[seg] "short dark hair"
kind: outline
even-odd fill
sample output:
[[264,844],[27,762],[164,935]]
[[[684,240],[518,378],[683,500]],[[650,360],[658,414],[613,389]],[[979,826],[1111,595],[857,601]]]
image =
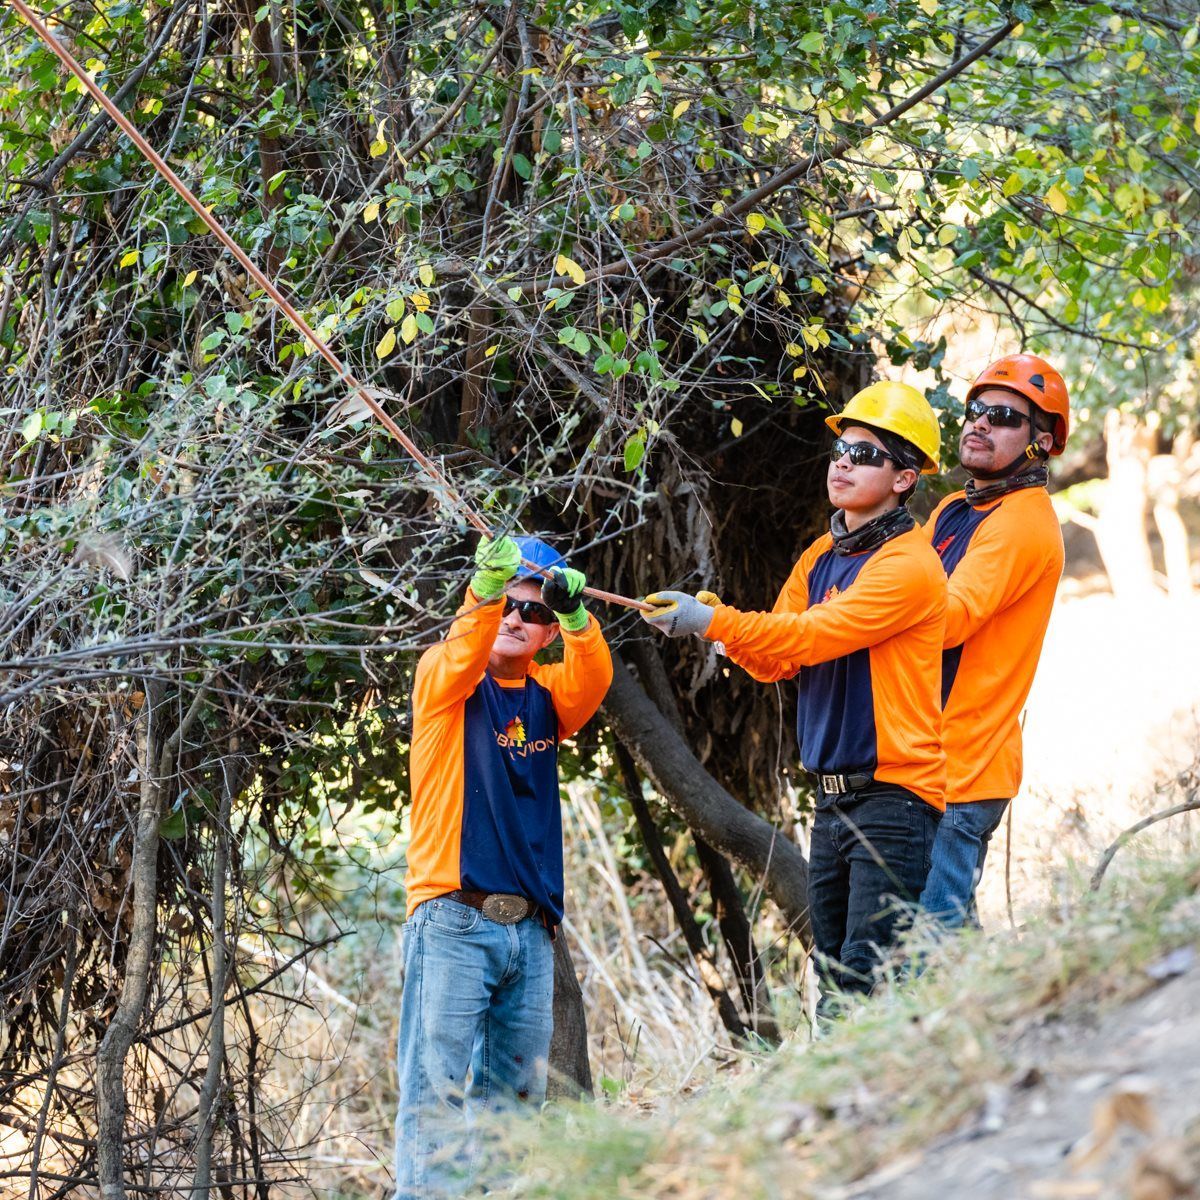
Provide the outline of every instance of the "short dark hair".
[[1057,422],[1055,417],[1031,402],[1030,411],[1032,426],[1035,433],[1047,433],[1054,435]]

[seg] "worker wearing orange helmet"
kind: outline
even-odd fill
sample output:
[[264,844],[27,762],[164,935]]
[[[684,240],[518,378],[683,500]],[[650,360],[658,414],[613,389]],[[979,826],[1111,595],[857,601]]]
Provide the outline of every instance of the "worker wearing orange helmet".
[[834,992],[870,992],[889,947],[907,915],[916,910],[931,860],[935,831],[944,806],[945,761],[940,739],[940,682],[946,581],[940,562],[905,506],[921,475],[937,471],[941,440],[938,418],[922,394],[904,383],[881,382],[864,389],[826,422],[835,434],[826,481],[833,512],[831,528],[804,551],[770,612],[741,612],[707,593],[661,592],[646,597],[655,609],[642,617],[667,636],[697,635],[722,644],[729,657],[763,683],[800,675],[797,732],[802,763],[813,776],[816,800],[810,847],[808,902],[824,1012],[832,1010]]
[[1067,388],[1061,375],[1048,362],[1029,353],[1003,357],[984,370],[968,391],[959,458],[971,476],[964,490],[946,497],[924,528],[948,575],[948,600],[942,682],[943,710],[942,736],[947,756],[947,812],[939,826],[930,873],[921,898],[922,906],[949,927],[959,927],[970,917],[990,838],[1019,788],[1022,775],[1021,711],[1031,687],[1065,557],[1060,528],[1046,489],[1048,458],[1062,453],[1068,437],[1070,418]]

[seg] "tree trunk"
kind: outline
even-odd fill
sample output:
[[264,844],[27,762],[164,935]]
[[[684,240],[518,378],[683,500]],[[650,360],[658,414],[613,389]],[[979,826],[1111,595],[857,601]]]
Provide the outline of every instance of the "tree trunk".
[[123,1068],[146,999],[156,931],[156,897],[158,833],[161,810],[161,781],[158,770],[158,725],[161,707],[153,702],[154,690],[148,684],[145,704],[137,719],[136,738],[140,791],[130,872],[133,894],[133,918],[122,985],[115,1016],[106,1030],[98,1050],[96,1076],[97,1164],[101,1200],[122,1200],[126,1197],[123,1168],[124,1124],[126,1105]]
[[122,984],[115,1014],[104,1034],[97,1053],[96,1081],[97,1171],[101,1200],[126,1200],[123,1165],[125,1112],[124,1064],[141,1017],[148,990],[157,930],[157,864],[163,785],[172,776],[183,739],[198,718],[208,694],[207,678],[198,690],[180,724],[165,743],[161,739],[161,720],[167,706],[161,701],[161,687],[151,679],[144,684],[145,701],[135,725],[140,790],[130,871],[133,917]]
[[706,842],[697,837],[695,841],[698,856],[708,882],[719,926],[738,982],[744,1008],[751,1028],[764,1040],[777,1044],[780,1035],[773,1011],[769,989],[754,940],[752,926],[746,914],[741,894],[729,862]]
[[780,909],[792,930],[801,937],[808,938],[807,889],[807,862],[797,846],[765,819],[747,810],[706,771],[680,733],[642,689],[618,654],[614,654],[614,680],[603,706],[605,715],[664,800],[696,833],[762,881],[766,892]]
[[566,1099],[573,1100],[590,1099],[595,1095],[588,1054],[586,1016],[581,992],[564,930],[560,928],[554,943],[553,1031],[549,1054],[549,1074],[547,1096],[549,1100]]
[[1144,600],[1156,594],[1151,553],[1146,533],[1147,465],[1152,449],[1150,431],[1134,417],[1112,409],[1106,414],[1105,427],[1108,478],[1096,527],[1097,541],[1113,593],[1119,600]]
[[234,795],[239,789],[240,763],[235,759],[239,752],[239,737],[234,733],[230,738],[229,753],[222,761],[223,788],[215,826],[214,863],[210,909],[211,927],[211,1015],[209,1033],[209,1058],[201,1088],[196,1119],[195,1168],[190,1200],[208,1200],[212,1193],[212,1176],[211,1165],[214,1134],[221,1117],[218,1095],[225,1057],[225,994],[228,977],[226,934],[226,891],[229,862],[229,830]]
[[617,741],[615,745],[616,756],[624,780],[626,795],[636,819],[653,866],[660,880],[693,958],[701,981],[713,1000],[723,1025],[730,1034],[739,1039],[746,1036],[746,1027],[716,965],[715,957],[694,917],[687,896],[672,867],[647,804],[641,793],[641,784],[632,756],[624,745]]
[[1181,435],[1176,438],[1173,453],[1150,458],[1147,476],[1153,514],[1162,542],[1168,594],[1172,600],[1189,600],[1193,593],[1188,533],[1178,508],[1183,479],[1183,464],[1190,448],[1191,436]]

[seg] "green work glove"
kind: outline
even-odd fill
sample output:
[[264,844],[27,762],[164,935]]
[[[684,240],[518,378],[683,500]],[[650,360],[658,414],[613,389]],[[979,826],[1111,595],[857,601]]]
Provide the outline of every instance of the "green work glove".
[[588,624],[588,614],[582,601],[586,578],[582,572],[571,568],[552,568],[548,578],[544,579],[541,589],[542,600],[555,614],[562,629],[573,632],[583,629]]
[[710,626],[714,613],[714,608],[692,595],[679,591],[664,591],[649,595],[644,599],[657,610],[649,613],[642,611],[642,618],[654,628],[670,637],[680,637],[692,634],[703,636]]
[[475,554],[476,570],[470,584],[472,590],[479,599],[486,601],[494,600],[502,594],[506,585],[517,572],[521,561],[520,551],[515,541],[506,535],[495,540],[485,537],[481,539]]

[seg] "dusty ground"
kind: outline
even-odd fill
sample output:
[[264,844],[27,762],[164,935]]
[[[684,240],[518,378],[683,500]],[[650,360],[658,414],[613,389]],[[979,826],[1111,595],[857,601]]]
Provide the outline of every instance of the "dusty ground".
[[1173,1200],[1200,1196],[1200,957],[1193,946],[1157,963],[1162,972],[1183,971],[1139,998],[1093,1022],[1052,1023],[1030,1032],[1017,1047],[1021,1065],[1008,1086],[995,1091],[985,1111],[968,1127],[870,1180],[837,1193],[846,1200],[925,1200],[956,1195],[978,1200],[1051,1200],[1091,1197]]

